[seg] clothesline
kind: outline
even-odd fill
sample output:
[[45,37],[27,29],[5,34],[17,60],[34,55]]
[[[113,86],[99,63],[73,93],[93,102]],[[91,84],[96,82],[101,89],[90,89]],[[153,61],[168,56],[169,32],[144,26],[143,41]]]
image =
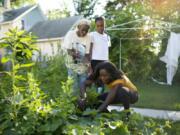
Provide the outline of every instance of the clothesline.
[[[131,30],[129,31],[134,30],[149,29],[160,29],[165,30],[169,32],[173,31],[171,30],[173,29],[180,28],[180,25],[175,23],[163,21],[161,20],[152,19],[148,17],[144,17],[144,18],[139,19],[127,22],[120,24],[114,25],[105,29],[108,31],[112,31],[127,30]],[[170,26],[164,26],[160,27],[162,26],[155,27],[151,27],[151,26],[146,28],[142,27],[126,27],[120,28],[120,26],[122,26],[132,23],[139,23],[143,21],[149,21],[160,22],[162,25],[167,24]]]
[[140,22],[138,21],[144,20],[144,17],[143,19],[139,19],[131,21],[124,23],[116,25],[114,25],[111,27],[108,28],[116,28],[120,26],[124,26],[124,25],[136,22]]
[[[153,39],[155,37],[135,37],[133,38],[118,38],[121,40],[138,40],[149,39]],[[162,37],[160,38],[155,38],[158,39],[167,39],[169,37]]]
[[[116,25],[109,27],[105,30],[110,31],[112,31],[127,30],[127,31],[123,36],[119,38],[119,69],[122,69],[121,64],[122,66],[121,62],[122,64],[121,58],[122,60],[121,56],[122,48],[122,40],[145,40],[154,39],[155,37],[125,37],[127,34],[128,33],[132,30],[150,29],[158,29],[167,31],[171,33],[172,36],[172,29],[180,28],[180,25],[178,24],[177,24],[170,22],[166,22],[161,20],[151,19],[147,17],[145,18],[139,19],[131,21]],[[148,28],[142,27],[140,27],[138,26],[141,21],[147,21],[151,22],[150,21],[158,22],[160,23],[159,25],[161,26],[156,26],[150,27],[152,26],[146,27]],[[171,66],[171,69],[168,69],[167,67],[167,83],[165,83],[170,85],[172,84],[172,80],[175,73],[177,69],[176,69],[173,71]],[[138,23],[134,26],[129,28],[130,27],[123,27],[123,28],[119,26],[123,26],[131,23],[136,23],[134,22]],[[170,37],[157,37],[159,38],[155,38],[158,39],[167,39]],[[171,77],[168,76],[172,75],[171,76]],[[146,25],[148,26],[148,24]],[[176,50],[178,50],[177,48]]]
[[[110,31],[114,31],[123,30],[127,30],[132,29],[133,30],[142,29],[146,29],[142,27],[133,27],[129,28],[125,27],[126,28],[108,28],[105,30]],[[175,28],[180,28],[180,26],[176,27],[163,27],[165,28],[161,27],[150,27],[147,29],[166,29],[164,30]]]
[[[152,21],[161,22],[163,24],[168,24],[172,26],[168,28],[180,28],[180,25],[175,23],[163,21],[161,20],[152,19],[147,17],[145,17],[140,19],[139,19],[127,22],[121,24],[115,25],[113,25],[113,26],[106,28],[110,30],[113,29],[118,29],[119,26],[122,26],[132,23],[144,21]],[[175,27],[172,27],[173,26]]]

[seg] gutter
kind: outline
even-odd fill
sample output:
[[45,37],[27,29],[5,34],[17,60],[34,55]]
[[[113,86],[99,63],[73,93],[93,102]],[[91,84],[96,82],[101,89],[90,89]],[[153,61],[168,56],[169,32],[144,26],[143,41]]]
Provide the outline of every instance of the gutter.
[[42,42],[51,41],[62,40],[63,38],[64,37],[60,37],[56,38],[51,38],[41,39],[37,39],[37,42]]

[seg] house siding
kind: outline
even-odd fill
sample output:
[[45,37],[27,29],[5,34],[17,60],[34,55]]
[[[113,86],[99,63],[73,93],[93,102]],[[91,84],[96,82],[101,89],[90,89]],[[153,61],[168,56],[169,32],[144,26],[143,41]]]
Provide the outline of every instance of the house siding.
[[39,52],[34,52],[33,59],[34,60],[41,60],[45,57],[49,57],[57,55],[59,53],[60,53],[61,46],[61,42],[63,41],[59,40],[55,40],[53,41],[47,41],[37,42],[36,45],[37,43],[37,48],[38,48],[41,54],[37,53]]
[[17,21],[4,24],[0,25],[0,39],[3,37],[7,36],[5,35],[9,30],[17,27],[17,28],[21,29],[22,25],[21,20],[17,20]]
[[[41,10],[40,11],[39,7],[37,7],[35,8],[24,16],[25,17],[20,18],[9,23],[1,24],[0,27],[0,38],[4,37],[6,32],[8,32],[8,30],[16,27],[20,29],[22,29],[23,26],[26,31],[28,31],[31,27],[32,29],[32,26],[41,21],[47,20],[46,19],[46,18],[43,14]],[[22,24],[22,19],[24,22],[24,27]]]
[[44,15],[43,16],[41,9],[40,11],[39,7],[37,7],[34,9],[22,18],[21,21],[23,20],[24,22],[24,29],[28,31],[29,30],[33,27],[31,26],[33,26],[37,23],[41,21],[47,20],[46,19]]
[[8,30],[12,28],[12,24],[10,23],[6,23],[8,24],[4,24],[0,26],[0,39],[5,36],[5,33],[9,31]]

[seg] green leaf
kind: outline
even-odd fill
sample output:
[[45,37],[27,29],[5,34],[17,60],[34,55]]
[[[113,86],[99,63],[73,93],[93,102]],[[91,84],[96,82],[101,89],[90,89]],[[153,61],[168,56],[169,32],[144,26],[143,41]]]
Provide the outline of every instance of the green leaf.
[[24,81],[27,80],[21,75],[16,75],[15,78],[16,79]]
[[20,103],[23,99],[23,95],[21,93],[17,93],[16,95],[12,97],[12,103],[15,104],[20,104]]
[[4,48],[10,45],[7,43],[0,43],[0,48]]
[[70,119],[77,121],[78,120],[78,116],[76,115],[70,115],[69,118]]
[[23,31],[17,31],[17,36],[21,36],[26,33],[24,32],[26,31],[21,30]]
[[29,59],[32,55],[32,51],[31,51],[28,49],[24,49],[23,52],[27,54],[26,55]]
[[0,72],[0,73],[4,73],[10,76],[11,76],[11,72],[4,71]]
[[51,121],[46,122],[46,124],[40,126],[38,130],[40,130],[42,132],[50,132],[51,131],[52,132],[56,130],[61,124],[62,126],[62,122],[63,123],[61,119],[59,119],[53,118],[55,119],[51,119],[53,120]]
[[17,70],[21,68],[33,67],[32,66],[36,63],[29,63],[27,64],[20,64],[22,65],[19,64],[15,65],[15,70]]
[[14,67],[15,71],[16,70],[20,69],[20,64],[16,64]]
[[89,115],[94,116],[99,112],[95,109],[93,109],[87,108],[83,113],[82,115],[86,116]]
[[20,65],[21,68],[30,67],[31,67],[36,63],[27,63],[29,64],[24,64]]
[[6,57],[4,57],[1,59],[1,63],[7,63],[10,59]]

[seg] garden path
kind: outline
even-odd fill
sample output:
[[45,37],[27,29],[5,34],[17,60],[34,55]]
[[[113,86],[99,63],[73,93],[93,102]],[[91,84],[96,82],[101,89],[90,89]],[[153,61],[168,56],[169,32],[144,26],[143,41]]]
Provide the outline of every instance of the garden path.
[[[170,120],[179,121],[180,119],[180,111],[176,111],[164,110],[151,109],[145,108],[141,108],[133,107],[131,108],[135,111],[134,112],[140,113],[141,115],[155,118]],[[118,111],[122,111],[123,109],[123,107],[121,106],[108,106],[108,110],[114,110],[114,109]]]

